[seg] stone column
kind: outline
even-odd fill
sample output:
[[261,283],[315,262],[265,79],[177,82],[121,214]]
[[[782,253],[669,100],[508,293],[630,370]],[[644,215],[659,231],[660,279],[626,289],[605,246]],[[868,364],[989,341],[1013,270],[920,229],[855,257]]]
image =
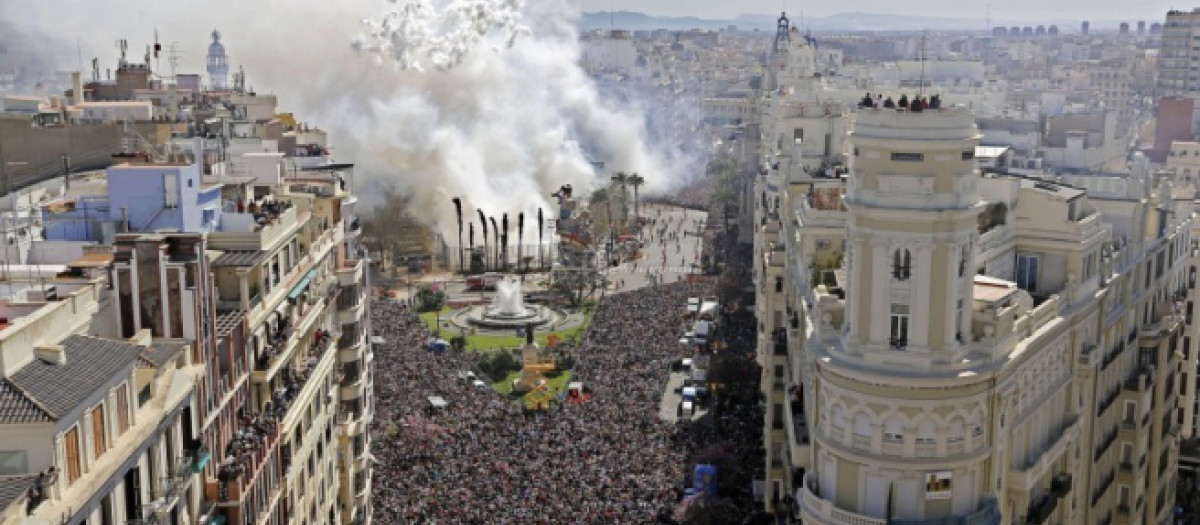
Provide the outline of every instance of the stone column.
[[248,270],[242,269],[237,269],[235,272],[239,280],[240,294],[241,308],[245,311],[249,311],[249,301],[250,299],[248,281]]
[[166,265],[163,263],[166,259],[166,251],[167,247],[164,243],[158,246],[158,252],[156,262],[159,271],[160,287],[160,304],[162,323],[162,337],[167,338],[172,337],[171,330],[170,305],[169,288],[170,284]]
[[137,257],[136,243],[131,249],[130,266],[130,280],[131,300],[133,331],[135,333],[141,329],[141,306],[140,302],[139,271],[139,265]]
[[913,264],[910,296],[908,338],[910,347],[927,349],[929,344],[929,331],[934,324],[930,320],[932,299],[930,293],[934,280],[940,277],[933,274],[934,259],[933,254],[933,245],[926,240],[916,241],[910,249],[912,254]]
[[[886,347],[888,343],[889,331],[890,301],[870,300],[875,297],[889,297],[892,279],[891,270],[892,256],[886,239],[872,238],[870,242],[873,254],[870,263],[872,274],[871,290],[856,290],[855,294],[864,300],[870,301],[870,331],[868,335],[868,344],[882,343]],[[856,319],[857,329],[852,323],[852,329],[859,330],[867,320],[863,319]]]

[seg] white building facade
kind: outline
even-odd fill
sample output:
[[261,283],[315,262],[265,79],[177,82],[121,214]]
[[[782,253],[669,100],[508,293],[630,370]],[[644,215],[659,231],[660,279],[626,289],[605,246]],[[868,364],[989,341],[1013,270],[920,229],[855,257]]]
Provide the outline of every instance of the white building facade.
[[811,524],[947,523],[1157,523],[1170,519],[1181,428],[1177,376],[1186,330],[1181,300],[1189,294],[1185,274],[1192,218],[1190,201],[1174,200],[1169,186],[1151,187],[1116,203],[1093,204],[1082,189],[1018,177],[982,177],[973,155],[981,137],[965,107],[917,113],[871,108],[859,112],[850,135],[851,167],[841,204],[830,182],[770,171],[759,180],[757,251],[763,262],[759,278],[760,353],[769,401],[765,423],[769,481],[765,508]]

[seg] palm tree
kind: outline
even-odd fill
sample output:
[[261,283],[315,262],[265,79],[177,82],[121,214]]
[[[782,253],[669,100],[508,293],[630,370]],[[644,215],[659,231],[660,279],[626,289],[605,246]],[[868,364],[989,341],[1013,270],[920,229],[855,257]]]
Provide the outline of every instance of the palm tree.
[[[500,230],[493,215],[492,217],[489,217],[492,226],[493,238],[493,266],[499,265],[499,252],[500,234]],[[500,271],[503,271],[502,267]]]
[[502,213],[502,233],[501,256],[502,257],[501,268],[505,270],[507,269],[508,255],[509,223],[507,213]]
[[484,253],[483,260],[484,271],[487,271],[489,267],[488,232],[488,222],[484,214],[481,209],[477,209],[482,228],[483,246]]
[[543,247],[543,238],[544,222],[543,211],[541,207],[538,207],[537,212],[538,234],[538,247],[539,269],[544,268]]
[[626,186],[629,181],[629,175],[624,172],[618,172],[611,177],[611,181],[621,189],[620,197],[621,211],[621,224],[623,225],[627,219],[627,199]]
[[[473,256],[475,252],[475,234],[474,223],[469,223],[469,252],[472,258],[472,262],[474,258]],[[474,269],[473,263],[471,266],[473,272]]]
[[523,231],[524,225],[524,213],[519,211],[517,222],[518,229],[517,230],[518,239],[517,252],[518,269],[520,269],[520,262],[522,259]]
[[[606,207],[606,215],[605,226],[611,243],[613,231],[612,197],[608,188],[598,188],[589,196],[589,206],[594,208],[603,205]],[[600,236],[595,232],[592,233],[598,238]]]
[[635,172],[629,175],[627,182],[633,189],[634,194],[635,222],[641,221],[640,220],[639,191],[639,187],[645,183],[645,179]]
[[464,273],[462,235],[463,231],[462,210],[461,198],[456,197],[451,199],[455,208],[458,230],[458,249],[460,273]]

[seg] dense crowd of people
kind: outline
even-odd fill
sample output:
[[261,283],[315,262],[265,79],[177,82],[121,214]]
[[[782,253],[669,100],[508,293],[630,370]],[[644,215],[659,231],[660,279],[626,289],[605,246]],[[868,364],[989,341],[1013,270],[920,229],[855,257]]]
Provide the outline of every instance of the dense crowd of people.
[[[763,463],[753,433],[761,430],[761,409],[753,398],[702,423],[673,423],[660,418],[660,405],[672,362],[694,351],[677,340],[684,324],[683,307],[688,297],[712,295],[712,285],[682,282],[608,295],[598,306],[584,338],[567,352],[573,355],[572,381],[583,381],[589,395],[584,403],[557,403],[547,412],[530,411],[490,390],[474,389],[458,372],[473,370],[477,355],[467,352],[436,353],[425,350],[430,331],[404,304],[380,299],[371,304],[374,331],[386,341],[376,346],[376,412],[372,431],[374,459],[374,519],[380,523],[525,523],[568,524],[674,522],[697,452],[715,447],[751,464]],[[747,513],[750,507],[747,482],[736,490]],[[428,396],[440,396],[449,402],[443,409],[429,408]],[[757,386],[757,377],[748,377],[748,384]]]

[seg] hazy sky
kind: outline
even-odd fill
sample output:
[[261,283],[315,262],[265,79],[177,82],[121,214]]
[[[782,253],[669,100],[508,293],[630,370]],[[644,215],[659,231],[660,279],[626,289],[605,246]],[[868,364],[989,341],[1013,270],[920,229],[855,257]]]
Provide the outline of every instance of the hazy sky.
[[863,12],[889,14],[931,15],[958,18],[984,18],[987,7],[991,3],[991,16],[993,20],[1039,18],[1109,20],[1117,19],[1162,21],[1170,8],[1191,9],[1192,5],[1167,0],[1057,0],[1048,2],[1044,0],[928,0],[910,1],[888,0],[841,0],[837,2],[806,2],[798,0],[634,0],[579,0],[585,12],[604,11],[609,9],[635,11],[661,15],[690,15],[705,18],[730,18],[745,13],[775,13],[783,9],[793,14],[827,15],[846,12]]

